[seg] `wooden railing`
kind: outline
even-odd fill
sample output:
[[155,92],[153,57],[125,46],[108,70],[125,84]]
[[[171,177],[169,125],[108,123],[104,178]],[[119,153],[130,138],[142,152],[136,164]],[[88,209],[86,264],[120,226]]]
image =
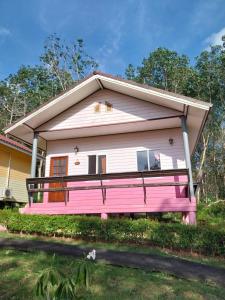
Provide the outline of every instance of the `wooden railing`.
[[[144,195],[144,201],[146,204],[146,187],[174,186],[187,186],[189,192],[189,179],[185,182],[180,182],[176,181],[170,182],[146,183],[144,178],[156,177],[179,176],[186,175],[188,179],[188,169],[172,169],[170,170],[156,170],[140,172],[134,172],[112,173],[103,174],[87,175],[77,175],[57,177],[51,177],[29,178],[26,181],[27,188],[29,199],[29,204],[31,205],[34,193],[47,192],[66,192],[65,204],[67,204],[69,197],[69,191],[84,190],[93,190],[100,189],[102,192],[102,197],[103,203],[105,203],[106,197],[106,190],[116,188],[133,188],[142,187]],[[87,182],[95,181],[99,181],[101,185],[70,186],[66,186],[65,183],[76,182],[81,182],[83,181]],[[141,183],[114,184],[112,184],[113,180],[124,179],[137,179],[139,178],[143,179]],[[61,187],[54,188],[52,187],[45,187],[46,184],[50,184],[52,183],[60,183]],[[104,182],[104,180],[111,180],[110,184]]]

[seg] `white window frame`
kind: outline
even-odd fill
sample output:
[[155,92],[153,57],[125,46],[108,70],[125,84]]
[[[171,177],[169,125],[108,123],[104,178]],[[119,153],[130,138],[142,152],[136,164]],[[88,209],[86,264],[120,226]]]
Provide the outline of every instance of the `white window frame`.
[[147,157],[148,167],[148,171],[154,171],[150,169],[149,153],[149,151],[156,152],[160,153],[159,154],[160,165],[160,169],[158,170],[162,170],[161,161],[161,154],[159,150],[160,149],[139,149],[141,150],[136,150],[136,168],[138,171],[138,166],[137,153],[140,152],[147,151]]
[[[89,154],[88,157],[88,171],[89,169],[89,156],[96,156],[96,173],[95,173],[96,175],[101,173],[97,172],[99,171],[98,168],[99,155],[100,156],[105,156],[106,158],[106,174],[108,169],[107,160],[107,154],[105,153],[100,153],[98,154]],[[89,172],[88,173],[90,176]]]

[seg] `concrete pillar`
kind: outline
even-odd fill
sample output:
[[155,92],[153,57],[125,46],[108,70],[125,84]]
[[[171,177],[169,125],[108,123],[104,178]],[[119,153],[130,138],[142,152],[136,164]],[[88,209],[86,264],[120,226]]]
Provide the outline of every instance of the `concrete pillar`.
[[196,225],[196,212],[192,211],[190,212],[183,212],[182,215],[182,220],[184,224],[189,225]]
[[36,172],[37,158],[37,154],[38,138],[38,134],[39,136],[38,132],[34,132],[33,141],[32,154],[31,171],[31,178],[37,177],[36,176]]
[[189,180],[189,187],[190,197],[194,199],[195,199],[193,183],[192,171],[190,155],[189,144],[188,133],[186,121],[186,117],[185,116],[181,116],[181,123],[183,138],[184,148],[185,156],[186,166],[188,170]]
[[103,220],[107,220],[108,218],[108,214],[106,213],[101,213],[101,219]]

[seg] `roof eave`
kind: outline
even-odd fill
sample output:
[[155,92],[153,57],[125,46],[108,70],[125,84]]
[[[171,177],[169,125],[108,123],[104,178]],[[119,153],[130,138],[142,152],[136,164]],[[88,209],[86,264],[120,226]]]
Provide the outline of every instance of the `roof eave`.
[[196,103],[188,100],[181,97],[174,96],[167,93],[166,94],[156,90],[152,90],[151,88],[144,88],[131,83],[98,74],[93,75],[87,79],[66,92],[57,97],[56,97],[49,102],[44,105],[13,124],[3,129],[6,134],[8,133],[20,125],[21,125],[30,120],[39,114],[43,111],[55,105],[66,97],[84,87],[94,80],[106,81],[110,82],[113,84],[122,86],[131,90],[137,90],[145,94],[152,95],[158,97],[164,98],[168,100],[176,102],[181,104],[188,105],[201,109],[205,110],[209,110],[212,105],[206,102]]

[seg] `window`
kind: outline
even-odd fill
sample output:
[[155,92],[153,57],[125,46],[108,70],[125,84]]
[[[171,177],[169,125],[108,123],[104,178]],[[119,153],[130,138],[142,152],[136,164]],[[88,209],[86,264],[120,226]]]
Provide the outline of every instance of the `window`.
[[53,157],[51,158],[50,167],[50,176],[66,176],[67,174],[68,157]]
[[110,103],[106,101],[105,102],[106,112],[112,112],[113,108],[113,105]]
[[138,171],[147,171],[148,169],[148,162],[147,151],[138,151],[137,153],[137,157]]
[[89,159],[88,166],[88,174],[94,174],[99,173],[97,174],[102,174],[106,173],[106,155],[101,155],[97,156],[95,155],[91,155],[87,158]]
[[145,150],[141,151],[137,151],[137,165],[138,171],[143,172],[141,171],[156,170],[161,169],[160,159],[160,155],[159,152],[150,150]]

